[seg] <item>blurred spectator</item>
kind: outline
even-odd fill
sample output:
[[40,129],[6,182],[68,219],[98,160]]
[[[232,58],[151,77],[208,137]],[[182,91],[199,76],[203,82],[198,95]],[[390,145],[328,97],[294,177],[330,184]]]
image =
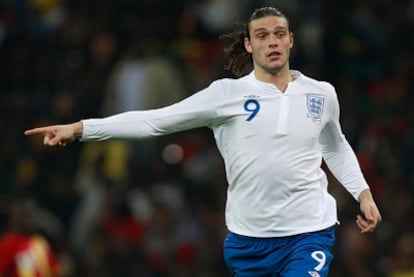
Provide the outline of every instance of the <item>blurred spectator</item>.
[[187,91],[182,79],[182,72],[174,64],[171,59],[162,54],[165,50],[164,42],[160,40],[149,39],[145,42],[141,42],[139,45],[132,44],[127,53],[115,66],[108,80],[109,80],[103,105],[103,115],[109,115],[124,111],[157,108],[171,104],[182,99]]
[[23,277],[27,276],[46,277],[53,277],[64,276],[59,266],[59,262],[56,253],[47,237],[39,224],[41,219],[36,213],[39,209],[35,206],[33,202],[16,198],[9,203],[8,212],[9,225],[6,232],[0,238],[0,275],[6,277]]

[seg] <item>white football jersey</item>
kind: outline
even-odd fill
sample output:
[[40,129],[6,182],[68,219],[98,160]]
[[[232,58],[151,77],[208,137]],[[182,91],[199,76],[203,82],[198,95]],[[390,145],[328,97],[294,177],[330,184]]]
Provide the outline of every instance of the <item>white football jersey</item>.
[[193,128],[206,126],[212,129],[219,150],[224,160],[228,184],[227,201],[225,215],[227,228],[237,234],[255,237],[279,237],[321,230],[337,223],[336,201],[327,191],[328,182],[325,174],[321,168],[322,157],[334,175],[357,200],[361,190],[368,188],[353,151],[342,133],[339,122],[339,106],[335,90],[329,83],[318,81],[292,70],[291,73],[294,79],[283,93],[272,84],[258,81],[253,73],[238,79],[223,79],[215,81],[207,88],[173,105],[153,110],[127,112],[105,118],[83,120],[84,130],[81,140],[102,140],[112,138],[143,138],[163,135]]

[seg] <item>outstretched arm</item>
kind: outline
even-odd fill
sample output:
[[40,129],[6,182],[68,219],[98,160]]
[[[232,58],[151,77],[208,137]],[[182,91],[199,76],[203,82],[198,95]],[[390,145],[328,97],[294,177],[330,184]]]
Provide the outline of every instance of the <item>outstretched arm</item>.
[[218,112],[222,104],[222,84],[219,82],[213,82],[209,87],[190,96],[172,105],[156,109],[136,111],[129,111],[102,118],[97,118],[83,119],[82,121],[64,125],[56,125],[32,129],[25,132],[25,135],[33,135],[40,134],[44,136],[44,144],[50,146],[64,146],[76,139],[80,139],[80,141],[99,141],[113,138],[122,139],[142,139],[157,136],[165,135],[194,128],[208,126],[220,119]]
[[25,136],[36,135],[40,134],[44,136],[43,143],[48,146],[64,146],[69,143],[81,137],[83,132],[83,126],[82,122],[76,122],[71,124],[59,125],[55,125],[31,129],[24,132]]

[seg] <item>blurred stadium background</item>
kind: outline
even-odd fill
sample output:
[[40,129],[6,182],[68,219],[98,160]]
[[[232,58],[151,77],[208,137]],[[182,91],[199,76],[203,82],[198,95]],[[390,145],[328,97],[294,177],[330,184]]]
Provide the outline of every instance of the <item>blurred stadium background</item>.
[[244,19],[256,7],[267,5],[279,6],[289,16],[296,40],[291,65],[311,76],[329,81],[336,86],[341,106],[343,130],[356,152],[365,175],[372,188],[384,219],[375,233],[361,236],[353,223],[359,206],[330,175],[331,189],[337,200],[341,224],[337,229],[337,242],[330,277],[414,276],[414,228],[413,214],[414,168],[414,112],[413,105],[414,73],[414,0],[349,1],[305,0],[263,1],[231,0],[87,0],[0,0],[0,150],[0,232],[4,233],[11,228],[9,219],[16,203],[28,205],[34,227],[49,240],[66,276],[100,277],[123,276],[229,276],[222,257],[222,242],[226,232],[223,215],[226,186],[222,163],[209,130],[199,129],[141,142],[114,141],[84,144],[77,142],[63,149],[46,149],[39,137],[27,138],[22,135],[25,129],[46,124],[66,123],[89,117],[99,117],[130,109],[146,109],[170,104],[208,85],[213,79],[232,76],[223,70],[221,49],[217,36],[232,29],[234,19]]

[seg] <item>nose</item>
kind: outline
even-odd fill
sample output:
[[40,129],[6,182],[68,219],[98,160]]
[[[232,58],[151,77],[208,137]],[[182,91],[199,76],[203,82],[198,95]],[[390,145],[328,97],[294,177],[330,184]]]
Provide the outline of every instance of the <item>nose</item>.
[[276,35],[273,34],[269,36],[269,47],[277,47],[278,45],[278,39]]

